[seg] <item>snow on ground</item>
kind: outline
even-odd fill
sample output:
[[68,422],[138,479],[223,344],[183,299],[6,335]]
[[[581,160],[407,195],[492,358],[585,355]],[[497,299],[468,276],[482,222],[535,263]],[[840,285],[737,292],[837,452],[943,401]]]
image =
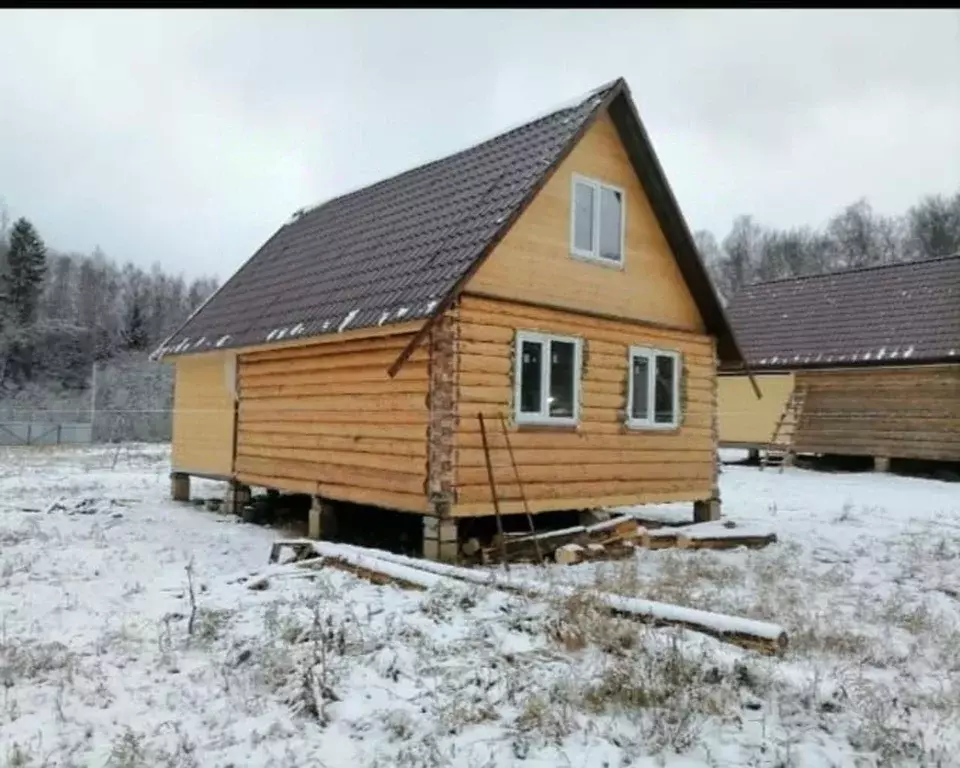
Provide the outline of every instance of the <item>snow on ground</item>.
[[[270,542],[280,533],[168,499],[168,453],[165,447],[133,446],[122,449],[10,449],[0,455],[0,767],[17,766],[428,766],[789,766],[957,765],[960,752],[960,485],[902,477],[724,466],[721,481],[725,515],[742,524],[776,528],[781,543],[758,551],[640,551],[632,561],[515,569],[529,576],[585,586],[574,598],[536,601],[475,586],[433,588],[422,593],[373,585],[338,570],[299,574],[266,564]],[[787,628],[792,646],[784,659],[768,659],[690,632],[647,628],[602,614],[589,596],[594,585],[629,595],[776,622]],[[636,513],[668,519],[686,507],[666,506]],[[252,573],[268,574],[268,589],[247,589]],[[195,482],[194,493],[212,496],[218,485]],[[191,625],[190,580],[197,608]]]

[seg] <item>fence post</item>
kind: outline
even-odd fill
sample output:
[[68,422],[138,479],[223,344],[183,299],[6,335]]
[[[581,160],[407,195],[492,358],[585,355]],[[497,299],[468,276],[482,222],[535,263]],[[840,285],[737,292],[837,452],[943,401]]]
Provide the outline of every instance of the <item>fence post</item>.
[[61,439],[62,433],[62,423],[58,423],[57,426],[57,445],[60,446],[62,441]]

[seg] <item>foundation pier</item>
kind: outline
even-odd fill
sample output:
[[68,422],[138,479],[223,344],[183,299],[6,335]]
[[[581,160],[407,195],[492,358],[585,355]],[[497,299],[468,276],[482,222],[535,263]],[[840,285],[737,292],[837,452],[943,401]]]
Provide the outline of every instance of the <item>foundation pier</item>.
[[170,476],[171,482],[171,496],[174,501],[180,501],[185,502],[190,500],[190,477],[188,474],[179,472],[172,472]]
[[433,516],[424,516],[423,521],[423,558],[430,560],[454,564],[458,561],[458,528],[456,519],[444,518]]
[[241,515],[245,506],[251,501],[251,492],[249,486],[234,481],[230,481],[224,495],[222,511],[227,514]]
[[335,506],[331,501],[315,495],[309,512],[308,525],[308,538],[318,540],[323,539],[330,540],[336,538],[337,524],[337,514]]

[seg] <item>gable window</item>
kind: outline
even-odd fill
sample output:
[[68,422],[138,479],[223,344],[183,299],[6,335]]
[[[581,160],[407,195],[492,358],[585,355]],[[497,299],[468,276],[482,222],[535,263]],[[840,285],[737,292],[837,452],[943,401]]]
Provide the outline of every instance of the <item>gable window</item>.
[[571,253],[576,256],[618,266],[623,263],[624,239],[624,192],[618,188],[574,174],[572,184],[571,229]]
[[581,362],[581,342],[578,338],[519,331],[516,338],[515,387],[516,419],[517,423],[533,423],[567,425],[576,425],[579,414],[579,397]]
[[631,347],[629,353],[627,426],[638,428],[676,428],[679,422],[679,396],[680,356],[677,352],[638,347]]

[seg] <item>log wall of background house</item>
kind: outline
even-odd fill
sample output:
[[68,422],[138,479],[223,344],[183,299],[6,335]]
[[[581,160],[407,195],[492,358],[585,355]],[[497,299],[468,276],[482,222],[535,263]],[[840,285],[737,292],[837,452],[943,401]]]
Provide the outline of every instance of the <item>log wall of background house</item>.
[[[717,379],[713,338],[700,334],[660,329],[500,301],[463,296],[459,312],[458,394],[459,423],[455,443],[456,515],[486,515],[494,512],[479,428],[478,412],[486,418],[497,489],[504,513],[524,511],[499,419],[505,415],[524,490],[532,512],[611,505],[709,499],[715,479],[714,429],[713,418]],[[581,382],[581,420],[578,428],[518,426],[513,423],[513,365],[515,333],[518,329],[577,336],[583,338],[583,372]],[[624,425],[627,397],[628,346],[645,345],[682,352],[684,374],[681,384],[682,425],[677,431],[629,430]]]
[[175,358],[174,408],[171,464],[174,471],[223,477],[229,477],[232,473],[234,416],[233,376],[235,356],[229,353],[212,352],[184,356]]
[[808,371],[796,372],[796,386],[805,388],[806,396],[794,442],[797,452],[825,453],[955,461],[960,461],[960,365],[939,365],[872,369]]
[[237,479],[250,484],[318,495],[331,499],[415,512],[426,512],[428,352],[421,345],[393,380],[386,371],[413,336],[412,333],[310,345],[291,349],[242,354],[239,360],[239,409],[236,467]]

